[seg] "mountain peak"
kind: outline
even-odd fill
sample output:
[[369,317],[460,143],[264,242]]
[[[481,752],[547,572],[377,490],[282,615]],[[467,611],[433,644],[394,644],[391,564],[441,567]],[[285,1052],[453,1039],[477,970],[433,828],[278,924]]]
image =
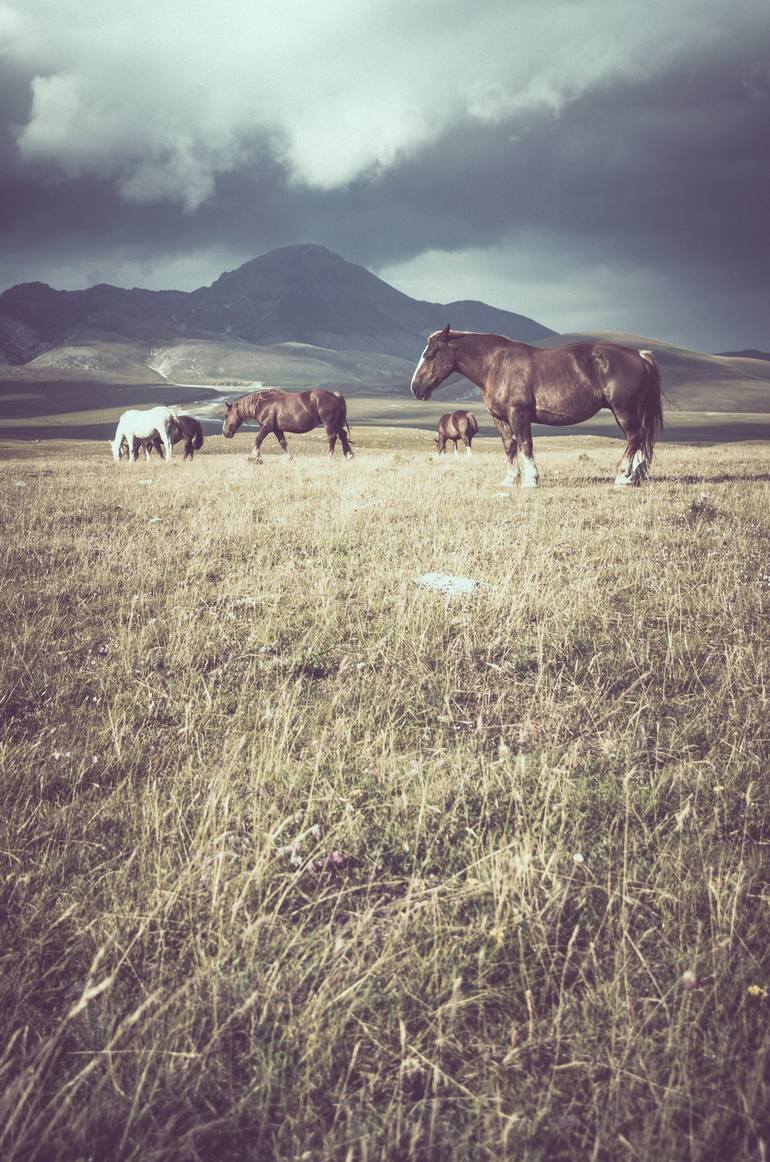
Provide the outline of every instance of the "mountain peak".
[[223,273],[211,286],[216,286],[225,281],[246,277],[256,272],[281,270],[286,271],[296,271],[309,268],[338,267],[351,266],[341,256],[319,244],[304,243],[276,248],[248,260],[233,270]]
[[[427,335],[446,322],[444,305],[416,301],[359,264],[352,263],[322,245],[307,242],[271,250],[222,275],[210,285],[191,292],[125,290],[102,284],[84,291],[58,292],[39,284],[6,292],[0,299],[0,356],[25,363],[31,351],[42,351],[74,337],[84,328],[155,342],[170,336],[244,342],[264,347],[294,341],[322,348],[392,355],[410,360],[418,356]],[[451,304],[451,324],[459,329],[491,331],[532,342],[554,333],[530,319],[474,302]],[[13,336],[23,324],[29,337],[22,348]]]

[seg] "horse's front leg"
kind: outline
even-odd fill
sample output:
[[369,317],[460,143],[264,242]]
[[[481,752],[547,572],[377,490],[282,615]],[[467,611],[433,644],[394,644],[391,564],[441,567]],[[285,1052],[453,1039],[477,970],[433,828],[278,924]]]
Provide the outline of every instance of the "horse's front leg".
[[165,430],[160,433],[163,449],[164,461],[170,461],[173,455],[173,444],[170,435]]
[[522,466],[521,477],[521,487],[536,487],[539,483],[539,474],[534,460],[531,427],[531,420],[529,412],[523,409],[517,409],[512,412],[510,421],[516,443],[521,453]]
[[261,447],[262,443],[267,436],[273,430],[271,424],[263,424],[255,439],[254,447],[248,458],[249,461],[258,464],[262,464],[261,451]]
[[328,443],[328,455],[333,457],[338,437],[337,429],[331,427],[326,427],[326,432]]
[[517,457],[517,444],[510,425],[504,421],[498,419],[493,416],[493,421],[501,437],[508,462],[508,469],[505,477],[501,483],[503,487],[513,486],[519,482],[519,469]]

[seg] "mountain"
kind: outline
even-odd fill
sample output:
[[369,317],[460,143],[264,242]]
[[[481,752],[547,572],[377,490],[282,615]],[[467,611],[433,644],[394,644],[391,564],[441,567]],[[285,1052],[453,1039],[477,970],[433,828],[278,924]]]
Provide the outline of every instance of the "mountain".
[[[0,359],[10,364],[54,368],[67,367],[96,372],[120,365],[173,366],[176,373],[196,375],[190,361],[191,346],[204,375],[239,377],[251,347],[270,349],[274,360],[297,353],[276,351],[283,344],[302,344],[322,350],[394,357],[399,364],[382,368],[402,376],[402,362],[413,366],[429,333],[448,322],[457,328],[494,330],[532,342],[555,333],[531,319],[475,302],[440,304],[412,300],[370,272],[317,245],[300,245],[276,249],[220,276],[212,285],[191,292],[128,290],[101,284],[84,291],[57,291],[42,283],[21,284],[0,295]],[[240,369],[237,376],[229,369],[234,364]]]
[[[0,364],[0,379],[11,382],[73,380],[120,384],[154,383],[247,385],[257,382],[291,388],[313,385],[340,388],[353,395],[381,392],[403,395],[428,334],[449,322],[454,328],[497,333],[539,345],[552,345],[580,339],[601,339],[654,350],[670,406],[688,410],[770,412],[770,360],[757,350],[717,357],[629,333],[606,332],[559,335],[534,320],[471,300],[439,304],[412,299],[370,272],[317,245],[282,247],[252,260],[194,292],[124,289],[101,284],[80,292],[57,291],[42,283],[21,284],[0,295]],[[445,398],[475,398],[478,390],[460,377],[451,377]]]

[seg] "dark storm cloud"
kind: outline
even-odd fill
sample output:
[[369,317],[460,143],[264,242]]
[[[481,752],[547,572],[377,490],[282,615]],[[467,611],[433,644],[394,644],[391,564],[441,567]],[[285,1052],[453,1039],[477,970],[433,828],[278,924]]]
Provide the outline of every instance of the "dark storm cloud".
[[[636,5],[597,0],[584,4],[382,4],[335,0],[320,13],[294,1],[281,17],[229,0],[224,12],[260,34],[222,39],[222,20],[201,6],[183,22],[174,2],[160,12],[146,1],[149,39],[139,11],[130,22],[116,0],[93,10],[101,37],[87,43],[46,0],[30,0],[23,13],[0,4],[0,47],[9,62],[0,82],[4,127],[0,132],[0,284],[36,278],[71,287],[98,281],[190,288],[272,246],[313,239],[380,271],[406,290],[429,298],[486,297],[559,328],[617,326],[707,346],[770,345],[767,293],[770,91],[769,16],[765,5],[749,4],[732,17],[704,0],[692,0],[674,11],[653,3],[640,21]],[[117,70],[141,79],[127,89],[115,83]]]

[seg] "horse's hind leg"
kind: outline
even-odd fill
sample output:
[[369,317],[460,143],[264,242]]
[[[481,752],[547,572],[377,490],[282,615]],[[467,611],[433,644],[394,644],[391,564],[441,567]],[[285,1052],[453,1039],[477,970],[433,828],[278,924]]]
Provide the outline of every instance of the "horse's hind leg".
[[519,479],[519,468],[517,458],[517,445],[511,428],[508,424],[493,417],[493,421],[499,432],[503,443],[508,463],[508,470],[505,477],[501,483],[504,487],[515,485]]
[[466,452],[466,456],[472,456],[471,445],[471,438],[467,434],[463,436],[463,440],[465,445]]
[[335,428],[327,426],[325,429],[328,442],[328,447],[327,454],[333,457],[338,437],[338,434]]
[[273,430],[276,437],[284,452],[290,460],[292,456],[289,451],[286,439],[282,430],[276,425]]
[[512,427],[516,443],[521,453],[522,468],[521,477],[521,487],[536,487],[539,483],[539,474],[534,460],[531,430],[531,421],[529,415],[521,411],[514,411],[512,418]]
[[626,438],[626,447],[617,467],[617,472],[614,483],[616,487],[631,486],[639,486],[646,477],[648,469],[646,459],[641,451],[642,435],[639,424],[636,418],[612,409],[617,423],[621,428]]

